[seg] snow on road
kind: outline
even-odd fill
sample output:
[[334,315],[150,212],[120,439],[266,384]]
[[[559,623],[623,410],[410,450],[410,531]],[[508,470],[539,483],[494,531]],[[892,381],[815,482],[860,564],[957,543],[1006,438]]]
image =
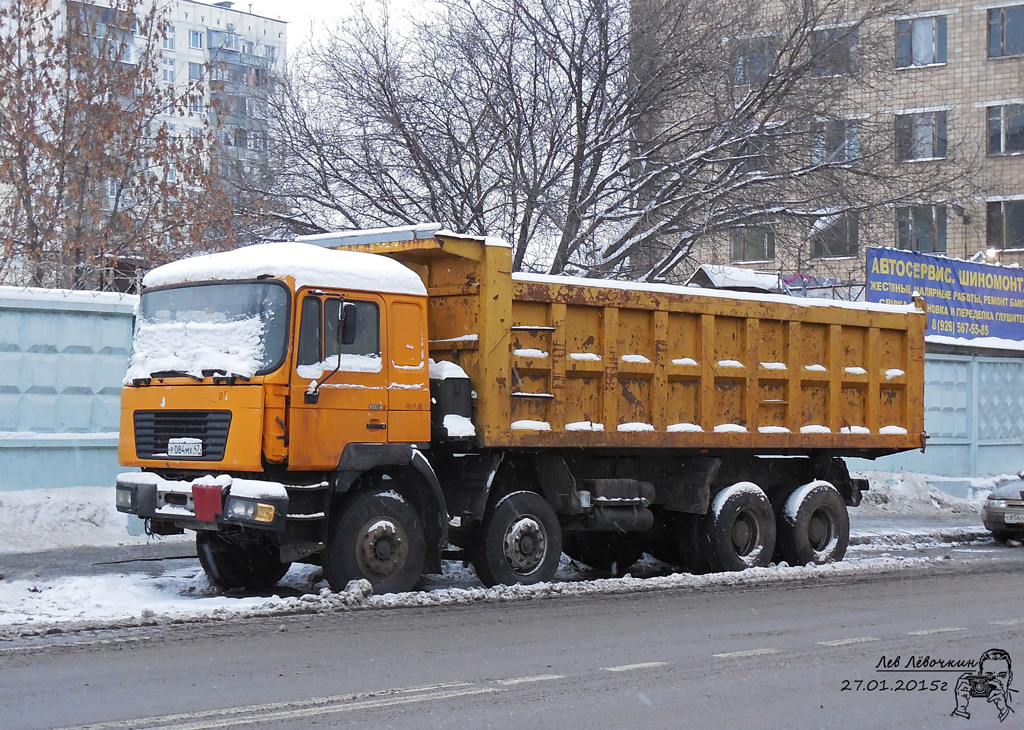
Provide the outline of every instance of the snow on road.
[[[619,578],[593,579],[593,573],[564,557],[554,582],[532,586],[481,588],[472,570],[449,560],[442,575],[424,577],[420,591],[394,595],[372,596],[368,583],[352,583],[345,591],[333,592],[323,583],[319,567],[294,565],[272,596],[228,596],[210,584],[198,564],[172,569],[156,577],[142,573],[93,576],[72,576],[49,580],[0,580],[0,634],[29,634],[51,630],[140,625],[191,620],[404,606],[420,606],[528,599],[559,595],[610,594],[676,589],[703,590],[716,587],[792,582],[904,570],[935,558],[892,556],[854,549],[846,562],[825,566],[791,567],[785,565],[734,573],[699,576],[671,572],[671,568],[648,557],[633,567],[633,574]],[[128,535],[125,516],[113,509],[113,488],[80,488],[0,493],[0,567],[4,552],[29,552],[83,545],[94,546],[144,543],[155,538]],[[920,535],[912,538],[922,544],[934,544],[936,525],[946,524],[942,519],[959,516],[971,524],[988,489],[1009,476],[974,481],[971,500],[953,498],[929,484],[937,480],[919,474],[867,472],[872,488],[856,515],[864,515],[874,526],[898,514],[901,528]],[[961,518],[956,528],[970,533]],[[172,539],[190,541],[191,535]]]

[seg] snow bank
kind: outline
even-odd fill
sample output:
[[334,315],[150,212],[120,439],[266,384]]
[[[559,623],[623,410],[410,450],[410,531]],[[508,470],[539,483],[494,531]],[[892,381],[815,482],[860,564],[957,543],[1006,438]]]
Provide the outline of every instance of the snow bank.
[[[1014,475],[1003,475],[971,479],[961,478],[951,478],[908,472],[891,472],[863,471],[854,474],[868,479],[870,487],[856,513],[866,516],[902,515],[937,516],[948,514],[974,514],[980,512],[981,505],[989,492],[1000,483],[1018,478]],[[953,497],[935,486],[943,481],[970,482],[970,500]]]
[[[705,591],[738,586],[783,585],[847,577],[892,573],[924,565],[929,559],[880,556],[851,562],[818,566],[753,568],[740,572],[699,575],[675,574],[640,578],[631,576],[590,580],[560,580],[527,586],[445,587],[398,594],[373,595],[368,581],[352,581],[343,591],[335,592],[318,580],[320,573],[310,565],[293,566],[279,587],[305,594],[291,597],[227,597],[211,586],[200,569],[180,569],[155,578],[141,574],[62,579],[50,582],[14,580],[0,583],[0,634],[29,635],[45,633],[49,626],[60,625],[64,631],[175,623],[190,620],[226,620],[239,616],[269,616],[302,613],[329,613],[366,609],[510,602],[560,596],[637,594],[669,590]],[[448,561],[445,568],[453,568],[460,583],[464,572],[459,564]]]
[[[109,546],[129,544],[146,544],[158,538],[130,535],[127,528],[128,516],[116,511],[114,500],[114,487],[82,487],[0,492],[0,552],[30,552],[86,546]],[[164,539],[194,539],[190,535],[183,538],[159,538]]]

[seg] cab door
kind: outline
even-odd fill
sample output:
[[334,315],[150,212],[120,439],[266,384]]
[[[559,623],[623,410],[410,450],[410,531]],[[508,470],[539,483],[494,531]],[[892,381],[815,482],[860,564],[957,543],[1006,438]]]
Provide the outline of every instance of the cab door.
[[[302,294],[299,305],[295,363],[291,378],[290,451],[289,466],[293,469],[332,469],[337,467],[344,447],[350,443],[382,443],[387,441],[388,415],[388,376],[381,345],[387,341],[383,327],[384,300],[380,297],[362,293],[342,296],[310,289]],[[356,316],[354,342],[339,347],[338,329],[343,301],[354,305],[346,316]],[[315,397],[307,397],[307,393],[316,393]]]

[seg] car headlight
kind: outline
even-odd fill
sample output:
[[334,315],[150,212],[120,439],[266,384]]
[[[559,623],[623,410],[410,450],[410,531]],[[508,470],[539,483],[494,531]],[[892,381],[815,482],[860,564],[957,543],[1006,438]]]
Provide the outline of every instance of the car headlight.
[[986,502],[986,506],[992,508],[1004,509],[1007,505],[1007,501],[1004,499],[988,499]]
[[276,509],[274,505],[259,501],[235,497],[229,497],[225,509],[225,518],[245,521],[263,523],[272,523],[276,515]]

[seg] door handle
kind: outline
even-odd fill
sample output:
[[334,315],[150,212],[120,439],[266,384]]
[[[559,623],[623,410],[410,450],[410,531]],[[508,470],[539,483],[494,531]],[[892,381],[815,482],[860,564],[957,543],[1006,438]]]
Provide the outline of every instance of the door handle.
[[370,422],[366,424],[367,429],[376,430],[382,430],[386,429],[386,423],[378,422]]

